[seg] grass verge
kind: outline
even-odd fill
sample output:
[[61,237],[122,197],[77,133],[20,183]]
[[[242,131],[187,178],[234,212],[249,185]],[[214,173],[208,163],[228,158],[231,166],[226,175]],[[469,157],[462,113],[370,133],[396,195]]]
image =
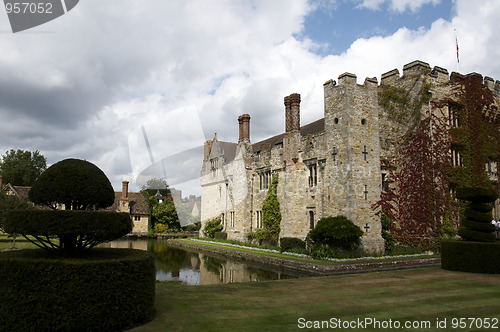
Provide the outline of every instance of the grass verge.
[[229,244],[221,243],[214,243],[206,241],[201,241],[189,239],[176,239],[176,241],[180,241],[197,245],[201,245],[213,247],[260,255],[297,261],[299,262],[310,263],[321,265],[333,265],[355,263],[368,263],[376,261],[383,261],[406,260],[422,258],[435,258],[440,256],[438,255],[406,255],[395,257],[385,256],[387,257],[372,258],[374,257],[348,259],[332,260],[315,259],[304,257],[284,254],[277,252],[273,252],[257,250],[251,247],[236,247]]
[[[304,330],[299,328],[299,319],[303,318],[305,322],[341,320],[348,321],[375,319],[380,322],[397,321],[403,326],[407,321],[420,327],[400,330],[431,331],[437,330],[437,322],[446,321],[446,330],[452,330],[453,319],[470,318],[495,318],[499,327],[500,287],[498,276],[447,271],[436,268],[427,268],[340,276],[308,278],[253,283],[200,286],[187,286],[173,282],[158,282],[156,289],[156,318],[148,324],[137,327],[132,331],[285,331]],[[366,325],[360,330],[392,330],[379,328],[373,325]],[[478,330],[477,326],[468,326],[460,331]]]

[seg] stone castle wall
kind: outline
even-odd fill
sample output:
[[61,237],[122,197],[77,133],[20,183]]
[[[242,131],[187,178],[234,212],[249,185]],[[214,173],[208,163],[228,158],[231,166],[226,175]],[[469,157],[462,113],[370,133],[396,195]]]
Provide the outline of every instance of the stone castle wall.
[[[306,126],[300,125],[300,95],[295,94],[285,97],[285,133],[251,145],[249,131],[251,117],[247,114],[240,116],[240,136],[237,155],[229,162],[221,154],[205,159],[202,174],[202,222],[221,214],[233,212],[235,220],[225,228],[229,238],[245,241],[248,234],[258,227],[258,219],[268,189],[260,187],[263,174],[278,174],[279,180],[277,194],[281,209],[282,219],[280,237],[297,237],[303,239],[318,220],[326,216],[345,215],[364,231],[362,242],[365,249],[372,251],[383,250],[380,220],[373,210],[373,204],[380,199],[382,179],[381,160],[394,156],[396,145],[403,135],[431,111],[449,117],[448,105],[430,107],[431,103],[452,95],[455,81],[460,79],[460,75],[438,67],[431,68],[427,63],[415,61],[404,66],[402,75],[395,69],[382,75],[380,85],[375,78],[367,78],[362,85],[357,84],[357,77],[349,73],[340,75],[337,82],[330,80],[324,84],[324,118]],[[500,95],[500,83],[485,77],[485,85]],[[208,168],[213,160],[218,160],[219,173]],[[215,140],[207,142],[206,151],[214,150]],[[487,115],[493,117],[498,116],[498,104],[495,113]]]

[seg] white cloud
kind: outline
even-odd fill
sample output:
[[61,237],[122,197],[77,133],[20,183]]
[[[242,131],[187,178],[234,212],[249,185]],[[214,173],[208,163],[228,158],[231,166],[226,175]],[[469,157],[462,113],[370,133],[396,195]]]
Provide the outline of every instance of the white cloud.
[[423,6],[428,4],[432,4],[434,5],[439,4],[442,0],[363,0],[359,5],[359,7],[365,8],[373,10],[380,10],[384,4],[388,4],[389,9],[392,11],[401,13],[408,10],[414,13],[418,11]]
[[[2,34],[0,41],[0,116],[10,124],[0,131],[0,152],[13,148],[40,150],[52,163],[67,157],[83,158],[94,162],[106,172],[115,187],[119,190],[122,180],[134,182],[130,160],[142,155],[129,145],[129,136],[138,128],[149,125],[148,134],[155,139],[155,151],[160,159],[183,142],[171,139],[161,141],[167,131],[187,137],[186,142],[201,145],[217,131],[220,140],[236,141],[238,133],[237,117],[245,112],[251,115],[251,141],[256,141],[284,132],[283,97],[295,92],[301,94],[301,123],[305,124],[323,117],[323,83],[347,71],[357,74],[360,84],[367,77],[374,77],[417,59],[456,71],[455,28],[460,42],[460,71],[466,73],[474,71],[500,79],[499,27],[496,21],[500,14],[500,4],[493,0],[472,3],[466,0],[456,1],[455,16],[452,21],[438,20],[429,29],[411,30],[402,28],[390,36],[358,39],[342,54],[321,56],[313,52],[320,46],[313,41],[299,39],[306,14],[318,6],[336,7],[336,1],[266,1],[145,1],[82,1],[68,14],[34,30],[12,35]],[[433,1],[397,1],[386,2],[393,11],[414,11]],[[198,115],[202,127],[184,127],[182,109]],[[366,1],[362,5],[375,7],[383,5],[382,1]],[[178,119],[166,121],[173,110],[179,112]],[[186,169],[187,158],[177,163]],[[142,151],[146,163],[149,156]],[[4,22],[0,29],[8,30]]]

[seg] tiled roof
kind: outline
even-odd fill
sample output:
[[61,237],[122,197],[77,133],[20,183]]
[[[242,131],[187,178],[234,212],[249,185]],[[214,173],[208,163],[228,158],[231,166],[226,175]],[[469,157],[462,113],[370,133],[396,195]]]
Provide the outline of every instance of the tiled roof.
[[[271,149],[275,145],[281,143],[286,133],[282,133],[282,134],[275,136],[259,142],[253,144],[253,151],[256,152]],[[324,118],[323,118],[316,121],[301,127],[300,130],[301,136],[305,136],[315,134],[324,131]]]
[[225,159],[225,162],[228,163],[234,160],[236,153],[237,148],[237,144],[235,143],[220,141],[216,140],[214,141],[213,141],[210,154],[210,158],[215,158],[221,156],[219,155],[223,155]]
[[[148,207],[147,202],[143,194],[139,192],[129,192],[128,195],[130,211],[130,214],[135,215],[148,215]],[[115,200],[113,205],[106,210],[117,211],[122,196],[122,192],[115,192]]]
[[13,186],[9,184],[8,184],[2,189],[5,191],[11,191],[16,195],[21,198],[28,200],[28,193],[31,188],[32,187],[26,186]]

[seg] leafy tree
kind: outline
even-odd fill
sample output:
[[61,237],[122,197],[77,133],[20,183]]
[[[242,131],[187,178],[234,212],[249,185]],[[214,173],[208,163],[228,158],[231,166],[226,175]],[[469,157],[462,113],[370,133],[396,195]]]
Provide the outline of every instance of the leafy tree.
[[1,156],[0,165],[0,174],[3,178],[3,182],[18,186],[32,186],[35,181],[46,168],[46,158],[37,151],[33,152],[22,150],[12,150],[6,152],[6,154]]
[[168,194],[170,194],[170,189],[165,179],[161,178],[150,178],[147,182],[146,184],[141,187],[141,191],[143,191],[147,192],[149,196],[153,196],[157,194],[159,192],[161,196],[168,197]]
[[[41,175],[33,185],[29,193],[29,198],[33,203],[48,206],[49,210],[17,210],[8,212],[5,222],[5,230],[9,233],[15,233],[23,235],[27,240],[32,241],[30,235],[37,240],[34,244],[43,248],[63,255],[67,257],[76,256],[100,243],[109,241],[120,237],[132,231],[132,222],[128,213],[107,212],[94,210],[107,208],[114,203],[114,191],[106,175],[95,165],[87,161],[75,159],[66,159],[51,166]],[[64,205],[67,210],[55,210],[58,205]]]
[[273,178],[266,197],[263,203],[262,210],[263,231],[265,234],[267,239],[274,244],[278,243],[280,228],[281,219],[280,206],[277,195],[278,176],[276,173]]
[[176,232],[180,231],[180,227],[179,219],[177,214],[175,205],[173,201],[169,199],[167,199],[161,203],[158,200],[155,195],[150,195],[148,190],[143,190],[142,193],[145,196],[148,206],[150,224],[149,227],[153,232],[160,233],[168,231],[171,232]]
[[163,225],[160,232],[164,232],[168,230],[168,232],[180,232],[180,225],[176,210],[175,205],[173,201],[169,199],[161,203],[155,204],[152,210],[152,215],[155,220],[155,230],[160,229],[156,227],[159,225]]

